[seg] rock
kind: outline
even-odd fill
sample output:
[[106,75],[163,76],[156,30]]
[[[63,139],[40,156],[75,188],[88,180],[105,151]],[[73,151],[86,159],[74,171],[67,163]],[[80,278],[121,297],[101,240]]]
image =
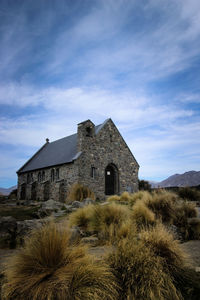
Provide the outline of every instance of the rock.
[[79,201],[73,201],[71,205],[72,208],[78,208],[76,209],[84,207],[84,203]]
[[39,210],[38,211],[38,216],[41,217],[48,216],[52,214],[53,212],[57,212],[59,209],[60,211],[63,206],[63,203],[56,201],[55,201],[52,199],[49,200],[44,202],[43,202]]
[[91,198],[87,198],[83,200],[83,204],[85,205],[94,204],[94,200],[91,199]]
[[89,244],[91,246],[97,246],[99,241],[99,239],[95,236],[88,236],[90,237],[85,237],[81,239],[81,243],[87,244],[88,245]]

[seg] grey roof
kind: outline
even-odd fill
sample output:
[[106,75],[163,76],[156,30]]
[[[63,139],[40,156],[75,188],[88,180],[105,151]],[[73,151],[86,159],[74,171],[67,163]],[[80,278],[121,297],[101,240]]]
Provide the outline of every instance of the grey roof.
[[[73,135],[68,136],[53,142],[46,143],[43,147],[38,150],[33,157],[26,162],[18,171],[20,173],[45,168],[51,166],[59,165],[64,163],[68,163],[72,162],[78,158],[81,154],[81,152],[77,152],[77,134],[73,134]],[[108,118],[104,123],[97,126],[95,126],[95,134],[97,134],[105,124],[108,120]]]

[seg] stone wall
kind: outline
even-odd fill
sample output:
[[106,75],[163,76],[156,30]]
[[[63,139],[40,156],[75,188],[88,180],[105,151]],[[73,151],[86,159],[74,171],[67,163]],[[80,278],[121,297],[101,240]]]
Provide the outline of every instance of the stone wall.
[[[81,134],[82,140],[81,142],[82,148],[79,148],[79,151],[82,151],[82,155],[78,158],[79,172],[79,182],[87,185],[90,189],[94,191],[97,197],[101,198],[105,198],[105,170],[108,165],[112,164],[116,167],[118,174],[118,178],[119,180],[117,193],[120,194],[125,191],[134,192],[138,191],[138,172],[139,166],[119,132],[112,120],[108,120],[101,130],[95,136],[94,134],[90,136],[85,135],[85,138],[83,142],[83,134]],[[92,126],[92,124],[88,122],[82,123],[82,128],[79,124],[79,129],[83,133],[88,125]],[[93,178],[91,168],[95,168],[95,175]]]
[[[42,201],[44,200],[53,199],[59,201],[65,201],[70,188],[72,184],[78,181],[78,167],[76,161],[75,163],[65,164],[59,166],[46,168],[44,169],[45,173],[45,177],[40,182],[38,179],[39,171],[40,173],[44,170],[38,170],[30,172],[23,173],[18,176],[18,199],[22,199],[21,192],[24,185],[26,188],[26,200],[38,200]],[[28,174],[31,174],[32,178],[31,182],[28,182],[27,177],[28,179]],[[33,187],[34,183],[36,186],[36,191],[35,196],[33,192]],[[56,169],[59,169],[59,178],[56,178]],[[51,173],[54,168],[54,180],[52,181]]]

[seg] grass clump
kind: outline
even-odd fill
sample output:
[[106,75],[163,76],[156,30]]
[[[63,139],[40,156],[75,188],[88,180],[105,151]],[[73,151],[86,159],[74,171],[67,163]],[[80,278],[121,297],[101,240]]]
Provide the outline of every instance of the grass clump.
[[172,272],[176,272],[177,269],[182,268],[183,265],[185,260],[185,255],[180,246],[178,242],[179,241],[174,240],[173,235],[168,231],[167,230],[164,225],[160,223],[161,224],[158,224],[154,227],[147,230],[143,229],[140,233],[140,237],[143,242],[149,247],[151,248],[155,255],[161,257],[166,268],[167,268]]
[[178,199],[177,195],[175,193],[169,192],[162,190],[155,192],[151,195],[153,196],[146,199],[144,199],[144,202],[147,206],[150,209],[155,213],[156,217],[162,221],[163,222],[168,224],[172,224],[176,216],[175,208],[175,204]]
[[75,183],[72,187],[67,198],[68,202],[73,201],[82,201],[87,198],[89,198],[93,200],[95,200],[95,194],[87,187],[79,183]]
[[178,228],[184,240],[193,239],[192,237],[193,235],[191,230],[190,232],[190,227],[188,222],[188,218],[193,218],[197,217],[197,211],[194,204],[190,202],[184,201],[179,201],[176,205],[176,216],[174,222],[174,226],[175,224]]
[[156,222],[155,215],[142,201],[138,200],[134,206],[132,211],[131,216],[135,222],[138,229],[143,228],[141,227],[151,226],[155,224]]
[[174,285],[169,273],[165,271],[162,263],[162,259],[154,254],[151,248],[147,247],[143,241],[132,238],[132,239],[127,238],[121,240],[118,244],[117,249],[110,254],[107,259],[111,266],[116,277],[117,278],[121,288],[120,295],[120,300],[132,299],[143,300],[143,299],[148,300],[164,300],[169,299],[178,300],[182,299],[180,294]]
[[100,239],[103,240],[112,240],[116,237],[118,229],[119,229],[123,222],[127,221],[129,217],[130,213],[129,209],[125,206],[120,205],[115,203],[110,203],[112,204],[101,206],[99,205],[95,206],[91,219],[90,224],[90,228],[93,232],[97,233]]
[[89,227],[90,221],[94,212],[94,205],[87,205],[86,207],[80,208],[74,212],[70,214],[69,219],[69,223],[70,227],[74,226],[78,226],[79,227],[83,230],[85,231],[89,231]]
[[116,195],[113,195],[107,198],[108,203],[109,202],[120,202],[120,196]]
[[70,234],[53,222],[32,233],[30,237],[26,240],[25,245],[18,253],[13,256],[7,264],[5,274],[6,278],[6,282],[3,286],[3,300],[20,300],[24,299],[31,300],[69,300],[96,299],[116,300],[117,298],[115,279],[107,265],[103,263],[101,265],[93,260],[91,256],[87,255],[84,248],[80,245],[72,246],[69,242]]
[[150,249],[151,249],[155,256],[161,258],[163,267],[170,276],[174,285],[184,299],[199,299],[195,296],[199,295],[200,289],[200,283],[198,283],[197,276],[191,269],[187,267],[185,263],[186,259],[186,255],[181,248],[178,241],[174,240],[172,234],[168,232],[162,224],[158,224],[156,227],[146,230],[141,231],[140,236],[142,242]]

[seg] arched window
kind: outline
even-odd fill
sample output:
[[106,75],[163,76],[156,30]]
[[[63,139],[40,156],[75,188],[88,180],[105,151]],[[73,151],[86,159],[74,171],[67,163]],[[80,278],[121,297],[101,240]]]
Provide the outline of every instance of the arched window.
[[56,171],[56,180],[59,180],[59,168],[57,168]]
[[86,135],[87,137],[91,137],[92,135],[92,128],[88,126],[87,128],[86,126]]
[[38,175],[38,182],[41,182],[42,178],[41,172],[39,172]]
[[30,174],[27,174],[27,183],[29,184],[31,182],[31,178]]
[[51,171],[51,182],[53,182],[55,178],[55,173],[53,168]]
[[43,171],[42,174],[42,181],[45,181],[45,171]]

